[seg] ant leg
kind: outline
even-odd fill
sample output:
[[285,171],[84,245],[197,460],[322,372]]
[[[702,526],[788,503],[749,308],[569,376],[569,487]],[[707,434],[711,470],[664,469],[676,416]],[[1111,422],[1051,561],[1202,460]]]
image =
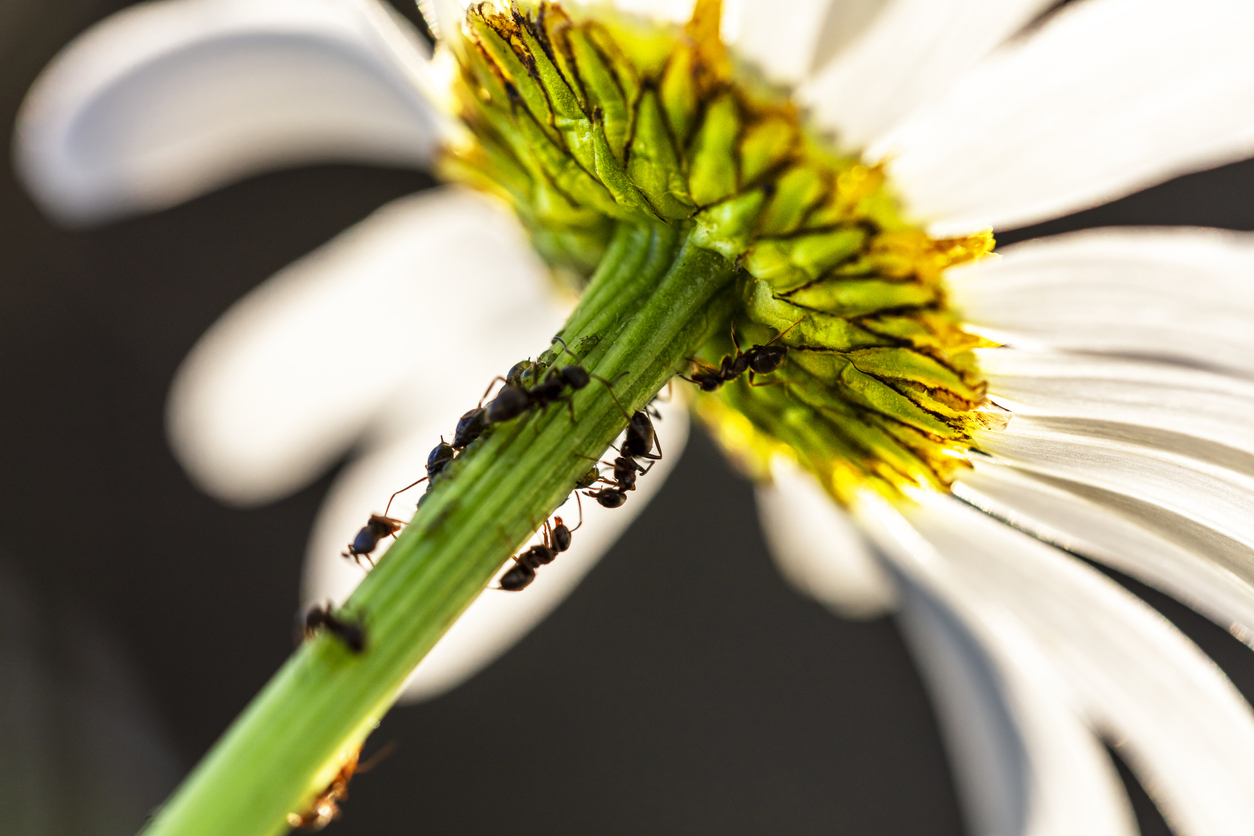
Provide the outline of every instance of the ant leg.
[[577,502],[577,506],[579,513],[579,523],[575,528],[569,530],[572,534],[582,526],[583,522],[583,518],[582,507],[579,492],[575,490],[574,494]]
[[657,460],[651,460],[648,466],[639,470],[639,474],[643,475],[647,474],[656,463]]
[[428,479],[430,477],[424,477],[392,494],[387,505],[383,516],[387,517],[392,502],[396,496],[420,484]]
[[613,385],[624,376],[628,374],[628,371],[624,371],[617,376],[613,381],[609,381],[599,375],[591,374],[589,375],[603,384],[623,415],[625,419],[630,420],[630,416],[621,404],[613,390]]
[[[666,390],[666,397],[662,398],[660,394],[655,396],[654,400],[664,403],[669,403],[673,397],[672,387],[673,377],[667,381]],[[654,417],[660,418],[655,407],[649,406],[653,409]]]
[[508,379],[498,375],[492,379],[480,400],[477,408],[482,408],[484,400],[486,400],[489,393],[497,381],[508,384]]
[[370,771],[398,748],[397,741],[393,740],[386,744],[366,761],[358,765],[354,771],[356,775]]
[[572,424],[577,424],[577,421],[573,406],[573,400],[569,395],[562,399],[564,400],[567,406],[571,421]]

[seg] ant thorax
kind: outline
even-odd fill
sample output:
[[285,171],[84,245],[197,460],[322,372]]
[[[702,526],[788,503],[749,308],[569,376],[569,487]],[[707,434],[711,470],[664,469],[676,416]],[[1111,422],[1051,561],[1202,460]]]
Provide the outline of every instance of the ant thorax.
[[[937,240],[904,215],[883,168],[842,152],[805,122],[805,110],[737,65],[719,39],[720,1],[698,0],[687,25],[651,23],[614,12],[607,4],[571,6],[522,0],[509,6],[473,4],[460,31],[440,42],[451,71],[452,94],[471,138],[446,153],[446,173],[493,193],[513,205],[543,256],[565,274],[586,280],[606,255],[613,231],[627,226],[678,233],[689,245],[720,255],[737,273],[735,311],[680,373],[697,385],[700,411],[741,460],[751,456],[762,467],[777,450],[788,450],[832,486],[878,480],[892,490],[913,486],[945,490],[961,467],[985,402],[985,385],[972,350],[980,345],[947,307],[942,274],[947,267],[980,258],[992,249],[991,233]],[[513,387],[488,406],[490,421],[510,420],[579,386],[563,369],[520,366],[510,375]]]

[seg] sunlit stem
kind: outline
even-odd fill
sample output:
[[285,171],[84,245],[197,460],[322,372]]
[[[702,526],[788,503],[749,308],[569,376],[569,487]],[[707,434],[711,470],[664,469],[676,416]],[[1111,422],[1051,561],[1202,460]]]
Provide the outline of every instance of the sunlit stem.
[[[588,470],[588,456],[599,457],[625,426],[625,419],[607,387],[595,381],[574,395],[575,424],[561,403],[498,426],[454,461],[406,528],[345,605],[346,611],[364,619],[368,632],[368,650],[356,656],[329,634],[305,643],[278,672],[165,805],[145,831],[149,834],[260,836],[286,831],[286,814],[305,809],[390,708],[402,683],[430,648],[485,587],[511,553],[568,497],[577,479]],[[613,384],[613,394],[629,412],[645,406],[707,338],[730,321],[733,266],[721,256],[690,244],[687,227],[658,225],[620,227],[580,303],[560,335],[581,354],[586,369]]]

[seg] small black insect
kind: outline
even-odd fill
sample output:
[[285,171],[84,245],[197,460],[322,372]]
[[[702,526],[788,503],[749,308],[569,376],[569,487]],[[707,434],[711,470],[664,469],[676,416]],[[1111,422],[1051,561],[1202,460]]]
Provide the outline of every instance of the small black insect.
[[594,499],[603,507],[611,509],[621,507],[626,501],[626,495],[624,491],[614,487],[609,487],[596,490],[584,491],[584,494]]
[[403,521],[382,515],[372,514],[369,519],[367,524],[361,529],[341,557],[353,559],[360,566],[362,557],[366,558],[373,567],[373,559],[369,556],[377,547],[378,541],[387,536],[392,535],[404,525]]
[[314,637],[320,628],[336,636],[351,652],[359,654],[366,649],[366,635],[364,626],[359,622],[342,618],[334,613],[331,602],[321,605],[315,605],[306,612],[303,619],[303,634],[306,639]]
[[481,407],[476,407],[463,415],[458,421],[451,446],[455,450],[461,450],[468,446],[480,437],[488,425],[485,410]]
[[732,340],[736,350],[736,354],[723,357],[717,368],[694,360],[696,368],[691,377],[680,376],[697,385],[703,392],[712,392],[749,371],[750,385],[754,385],[754,376],[768,374],[779,369],[786,358],[789,346],[773,344],[803,320],[798,320],[763,345],[755,345],[746,351],[741,350],[735,334],[734,322],[732,326]]
[[432,480],[437,476],[452,462],[456,455],[454,447],[444,442],[442,435],[440,443],[430,451],[426,464],[427,478]]
[[[620,453],[630,457],[657,460],[662,457],[662,451],[651,419],[647,411],[637,411],[630,417],[626,431],[626,436],[620,447]],[[657,455],[652,455],[652,448],[657,445]]]
[[[500,589],[507,591],[519,591],[527,587],[535,578],[537,569],[552,562],[556,555],[569,549],[572,539],[573,530],[566,527],[561,517],[554,517],[554,526],[547,521],[544,524],[543,542],[532,546],[513,558],[516,563],[499,579]],[[582,512],[580,512],[581,520],[574,530],[582,526]]]
[[543,366],[525,361],[516,365],[505,378],[494,378],[493,385],[498,380],[504,380],[505,384],[484,409],[484,419],[488,425],[500,423],[514,419],[531,410],[542,410],[554,403],[565,403],[570,412],[572,423],[575,418],[570,392],[581,390],[595,377],[579,364],[579,358],[570,351],[560,337],[555,337],[553,341],[561,343],[564,351],[576,359],[576,364],[562,366],[554,365],[535,384],[528,387],[524,380],[528,374],[534,381]]

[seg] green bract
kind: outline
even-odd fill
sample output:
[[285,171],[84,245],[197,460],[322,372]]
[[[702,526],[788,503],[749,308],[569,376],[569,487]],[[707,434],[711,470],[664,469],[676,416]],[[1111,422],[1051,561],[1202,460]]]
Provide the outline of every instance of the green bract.
[[475,142],[446,152],[445,173],[498,195],[513,205],[545,259],[581,284],[603,260],[616,228],[667,227],[737,267],[739,308],[700,355],[711,366],[734,351],[732,323],[742,348],[780,338],[791,349],[783,368],[750,384],[748,374],[701,399],[699,407],[723,440],[760,473],[770,453],[788,451],[821,476],[835,497],[869,481],[891,492],[905,485],[945,489],[961,465],[985,387],[970,351],[978,343],[946,308],[942,269],[986,254],[993,244],[990,234],[938,241],[904,219],[879,170],[834,152],[804,124],[788,98],[730,62],[717,35],[719,9],[716,1],[698,3],[692,21],[683,29],[606,16],[578,17],[549,2],[504,10],[484,4],[469,10],[463,32],[448,40],[457,60],[456,97]]

